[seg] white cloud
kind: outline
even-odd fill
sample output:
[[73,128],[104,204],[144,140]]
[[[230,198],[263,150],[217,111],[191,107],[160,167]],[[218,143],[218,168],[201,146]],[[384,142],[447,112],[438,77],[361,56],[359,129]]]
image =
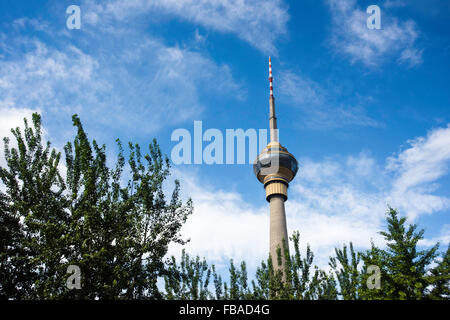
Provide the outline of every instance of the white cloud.
[[[267,255],[266,250],[268,243],[267,235],[269,231],[268,216],[268,211],[264,205],[258,208],[252,206],[242,198],[238,192],[219,190],[213,186],[204,184],[192,170],[186,171],[174,170],[174,178],[180,179],[183,192],[194,200],[194,213],[183,227],[182,232],[185,238],[191,238],[186,248],[189,253],[207,257],[209,261],[221,265],[226,265],[229,259],[233,258],[237,261],[246,260],[253,268]],[[178,256],[180,249],[178,245],[173,245],[169,253]]]
[[415,22],[411,20],[401,21],[394,17],[390,16],[387,10],[381,10],[381,30],[371,30],[367,28],[366,22],[369,15],[365,12],[365,8],[358,7],[355,0],[327,0],[333,17],[333,29],[331,39],[331,43],[339,54],[343,54],[350,58],[351,62],[360,62],[367,66],[374,67],[382,63],[389,57],[397,57],[398,62],[414,66],[422,63],[422,57],[423,49],[418,48],[416,42],[419,36],[419,32]]
[[97,34],[91,40],[96,43],[108,42],[107,47],[93,47],[83,50],[73,45],[54,47],[45,44],[39,40],[18,37],[14,40],[6,37],[0,38],[1,45],[16,53],[0,61],[0,111],[9,108],[21,108],[40,109],[53,125],[59,125],[59,133],[67,136],[72,132],[67,127],[72,113],[78,113],[86,123],[95,118],[96,132],[102,134],[111,130],[150,134],[167,125],[174,125],[200,115],[204,108],[200,91],[218,95],[233,91],[236,98],[245,99],[245,93],[233,79],[230,68],[226,65],[218,65],[208,57],[198,52],[176,46],[167,46],[157,40],[139,37],[134,34],[127,34],[122,38],[109,34]]
[[27,107],[43,109],[53,102],[53,107],[59,107],[62,92],[58,91],[65,82],[65,93],[71,92],[77,88],[87,83],[91,79],[94,69],[99,66],[96,61],[73,46],[68,47],[68,51],[62,52],[49,48],[43,43],[37,40],[29,40],[30,50],[21,57],[18,53],[15,59],[0,61],[0,108],[11,107]]
[[100,24],[109,19],[114,19],[118,21],[129,21],[132,17],[143,14],[148,14],[156,16],[162,14],[174,15],[182,19],[216,31],[234,34],[251,45],[267,53],[276,53],[274,42],[282,35],[286,33],[286,25],[289,18],[286,8],[281,0],[219,0],[215,1],[201,0],[135,0],[133,1],[112,1],[97,3],[86,2],[87,22],[93,24]]
[[392,187],[392,197],[398,201],[400,206],[408,208],[408,213],[411,219],[422,213],[431,213],[435,211],[441,210],[450,206],[450,199],[443,197],[430,194],[438,187],[434,182],[448,174],[449,163],[450,159],[450,127],[431,130],[426,137],[420,137],[409,141],[410,147],[399,153],[397,156],[388,158],[387,165],[387,169],[395,173],[396,177]]

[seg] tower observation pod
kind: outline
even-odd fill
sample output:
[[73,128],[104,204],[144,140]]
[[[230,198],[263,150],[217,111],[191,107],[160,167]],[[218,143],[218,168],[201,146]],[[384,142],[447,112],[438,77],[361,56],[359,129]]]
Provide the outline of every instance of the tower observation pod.
[[[270,254],[272,261],[275,270],[282,270],[284,275],[285,258],[283,251],[283,241],[285,242],[287,251],[289,241],[288,237],[285,208],[284,202],[288,199],[288,186],[295,176],[298,170],[298,163],[295,157],[284,147],[279,143],[278,138],[277,118],[275,112],[275,99],[273,93],[273,82],[271,60],[269,56],[269,72],[270,94],[269,100],[270,112],[269,120],[270,130],[270,142],[256,159],[253,166],[254,172],[257,178],[264,186],[266,193],[266,199],[270,204]],[[281,265],[278,262],[277,248],[281,249]]]

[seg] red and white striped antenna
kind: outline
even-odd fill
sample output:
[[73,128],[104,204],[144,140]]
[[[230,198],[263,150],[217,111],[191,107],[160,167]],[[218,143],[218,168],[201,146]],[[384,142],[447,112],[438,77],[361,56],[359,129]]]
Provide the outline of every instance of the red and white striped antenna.
[[272,72],[271,59],[269,56],[269,72],[270,94],[269,102],[270,108],[270,115],[269,119],[270,129],[270,141],[273,142],[273,141],[278,142],[278,137],[277,120],[275,114],[275,99],[273,95],[273,81]]
[[273,82],[272,71],[271,58],[269,55],[269,74],[270,90],[270,97],[273,97]]

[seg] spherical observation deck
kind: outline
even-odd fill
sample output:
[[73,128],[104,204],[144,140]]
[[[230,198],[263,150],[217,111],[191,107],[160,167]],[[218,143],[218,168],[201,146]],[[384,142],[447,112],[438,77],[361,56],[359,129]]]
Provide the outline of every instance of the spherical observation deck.
[[286,148],[282,147],[278,142],[270,142],[269,144],[256,159],[253,166],[254,172],[259,181],[264,184],[266,191],[266,198],[269,202],[271,195],[279,194],[283,196],[286,201],[287,199],[287,188],[289,183],[295,176],[298,170],[298,163],[294,156],[288,152]]

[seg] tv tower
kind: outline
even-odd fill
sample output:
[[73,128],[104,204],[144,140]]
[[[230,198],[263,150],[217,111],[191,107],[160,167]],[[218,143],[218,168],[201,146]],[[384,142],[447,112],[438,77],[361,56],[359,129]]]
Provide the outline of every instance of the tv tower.
[[[269,72],[270,94],[269,100],[270,110],[269,120],[270,130],[270,142],[256,159],[253,166],[254,172],[259,181],[263,183],[266,193],[266,199],[270,204],[270,254],[273,264],[275,270],[284,270],[285,261],[283,249],[283,241],[285,241],[288,250],[288,237],[284,202],[288,199],[287,190],[290,182],[295,176],[298,170],[298,163],[294,156],[287,151],[278,141],[278,135],[277,120],[275,112],[275,99],[273,93],[273,82],[271,60],[269,56]],[[278,248],[281,249],[281,265],[278,264],[278,259],[277,252]]]

